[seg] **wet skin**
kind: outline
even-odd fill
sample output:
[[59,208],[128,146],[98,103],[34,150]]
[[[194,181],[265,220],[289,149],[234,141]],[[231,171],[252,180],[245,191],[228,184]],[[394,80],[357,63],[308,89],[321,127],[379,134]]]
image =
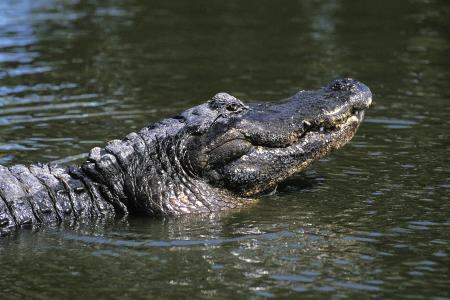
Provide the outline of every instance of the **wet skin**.
[[364,117],[364,111],[371,105],[372,95],[367,86],[353,79],[340,79],[316,91],[301,91],[283,101],[271,104],[245,104],[237,98],[225,93],[216,94],[211,100],[187,110],[172,118],[165,119],[149,126],[136,133],[130,133],[125,139],[110,141],[105,148],[92,148],[87,161],[80,166],[64,168],[39,164],[28,166],[18,165],[7,168],[0,165],[0,229],[3,235],[17,227],[75,221],[85,218],[100,218],[125,214],[150,216],[175,215],[216,211],[237,207],[250,202],[258,195],[272,190],[282,181],[293,174],[302,171],[313,162],[346,144],[355,134]]

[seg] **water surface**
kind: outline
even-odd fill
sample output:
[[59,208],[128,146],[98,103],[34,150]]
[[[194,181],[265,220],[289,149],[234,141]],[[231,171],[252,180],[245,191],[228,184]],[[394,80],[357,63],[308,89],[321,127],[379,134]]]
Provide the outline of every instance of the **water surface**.
[[7,1],[0,1],[0,164],[8,166],[19,163],[44,162],[77,163],[93,147],[102,145],[109,139],[120,138],[157,120],[204,101],[219,91],[226,91],[244,100],[273,100],[286,97],[301,89],[317,88],[336,78],[350,76],[365,82],[373,90],[375,103],[352,143],[280,186],[277,194],[265,197],[255,206],[221,214],[157,220],[134,219],[100,224],[78,224],[72,228],[50,228],[32,231],[26,230],[0,241],[0,298],[96,297],[105,298],[252,298],[285,297],[318,299],[341,298],[450,299],[450,172],[449,168],[450,92],[450,5],[445,1],[205,1],[169,1],[162,3],[127,0],[121,1]]

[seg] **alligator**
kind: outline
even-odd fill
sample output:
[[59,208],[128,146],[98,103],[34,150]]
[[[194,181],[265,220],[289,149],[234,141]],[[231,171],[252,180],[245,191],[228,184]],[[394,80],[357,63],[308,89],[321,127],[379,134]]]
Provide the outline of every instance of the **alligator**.
[[178,115],[152,124],[138,132],[131,133],[121,140],[112,140],[103,148],[96,147],[91,150],[84,163],[79,166],[62,167],[48,164],[16,165],[10,167],[0,166],[0,231],[2,236],[18,228],[74,222],[97,218],[137,215],[152,217],[180,215],[190,213],[207,213],[234,208],[253,202],[260,195],[274,190],[278,184],[290,176],[305,169],[313,162],[347,143],[354,135],[372,101],[371,91],[365,84],[348,78],[333,81],[329,85],[313,91],[301,91],[282,101],[244,104],[241,100],[227,93],[218,93],[207,102],[186,110]]

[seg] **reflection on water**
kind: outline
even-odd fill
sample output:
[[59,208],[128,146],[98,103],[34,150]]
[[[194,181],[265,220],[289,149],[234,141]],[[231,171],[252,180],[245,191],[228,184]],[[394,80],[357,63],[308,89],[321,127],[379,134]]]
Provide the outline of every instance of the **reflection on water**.
[[40,161],[66,164],[80,161],[91,148],[145,126],[149,123],[201,102],[219,91],[227,91],[243,99],[280,99],[303,89],[316,88],[337,77],[352,76],[368,84],[374,93],[375,105],[354,140],[344,149],[317,163],[310,170],[287,181],[275,195],[265,197],[254,207],[216,215],[156,220],[133,219],[24,231],[0,241],[0,289],[6,297],[78,297],[129,298],[154,296],[202,298],[238,296],[244,298],[289,297],[320,298],[414,298],[449,299],[450,207],[449,201],[450,175],[448,154],[450,55],[450,6],[444,1],[423,1],[413,0],[365,2],[343,1],[320,2],[230,1],[147,3],[132,0],[103,2],[50,0],[42,1],[0,1],[0,164],[8,165]]

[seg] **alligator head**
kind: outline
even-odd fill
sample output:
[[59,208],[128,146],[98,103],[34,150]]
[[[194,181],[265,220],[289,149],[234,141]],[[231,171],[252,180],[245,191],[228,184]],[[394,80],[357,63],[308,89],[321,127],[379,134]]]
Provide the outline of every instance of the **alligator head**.
[[363,119],[365,110],[371,104],[372,94],[367,86],[354,79],[335,80],[329,85],[315,91],[301,91],[280,103],[268,104],[252,104],[246,105],[231,95],[224,93],[217,94],[206,104],[187,111],[182,115],[189,124],[195,124],[187,141],[182,163],[195,175],[207,181],[210,185],[222,188],[242,196],[251,196],[272,190],[279,183],[291,175],[308,167],[312,162],[341,147],[352,138]]

